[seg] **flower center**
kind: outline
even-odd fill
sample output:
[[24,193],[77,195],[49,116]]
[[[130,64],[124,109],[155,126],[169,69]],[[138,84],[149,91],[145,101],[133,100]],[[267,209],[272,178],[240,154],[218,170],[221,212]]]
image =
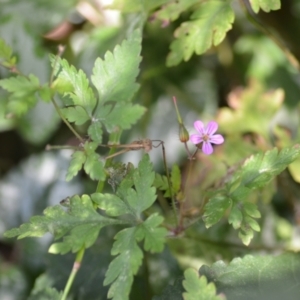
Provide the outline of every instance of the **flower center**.
[[209,142],[209,136],[206,134],[202,136],[203,141],[207,142],[208,140]]

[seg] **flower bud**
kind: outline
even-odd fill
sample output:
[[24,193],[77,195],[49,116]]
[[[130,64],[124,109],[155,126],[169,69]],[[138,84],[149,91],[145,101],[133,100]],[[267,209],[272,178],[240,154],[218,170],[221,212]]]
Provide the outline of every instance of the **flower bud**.
[[187,143],[185,142],[189,141],[189,134],[187,130],[183,124],[182,122],[180,125],[179,123],[179,138],[182,143]]

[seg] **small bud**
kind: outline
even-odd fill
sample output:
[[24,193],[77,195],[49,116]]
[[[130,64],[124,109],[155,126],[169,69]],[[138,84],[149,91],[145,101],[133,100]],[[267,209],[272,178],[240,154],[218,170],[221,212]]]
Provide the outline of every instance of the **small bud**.
[[187,130],[183,124],[182,122],[180,125],[179,123],[179,138],[182,143],[187,143],[185,142],[189,141],[189,134]]

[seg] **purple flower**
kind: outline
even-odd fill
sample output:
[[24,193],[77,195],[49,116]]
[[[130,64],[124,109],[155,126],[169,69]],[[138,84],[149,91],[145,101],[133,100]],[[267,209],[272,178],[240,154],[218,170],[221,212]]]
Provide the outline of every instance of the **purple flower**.
[[200,143],[204,143],[202,145],[202,151],[207,155],[209,155],[213,153],[213,148],[211,144],[221,144],[225,141],[224,140],[223,136],[219,134],[214,134],[217,130],[218,129],[218,125],[216,122],[212,121],[209,122],[206,127],[204,126],[203,122],[199,121],[195,121],[194,124],[195,129],[198,131],[198,134],[192,134],[190,137],[190,141],[198,147]]

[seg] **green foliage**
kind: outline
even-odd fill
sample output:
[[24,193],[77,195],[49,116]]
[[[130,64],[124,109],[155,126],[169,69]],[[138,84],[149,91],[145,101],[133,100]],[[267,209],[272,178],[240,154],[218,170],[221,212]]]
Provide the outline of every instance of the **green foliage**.
[[28,298],[26,299],[31,300],[61,300],[62,294],[63,293],[59,293],[56,289],[49,287],[48,287],[43,290],[37,292],[32,295]]
[[11,48],[8,44],[6,44],[4,40],[0,38],[0,64],[4,66],[4,67],[11,68],[15,66],[16,62],[16,57],[11,55],[13,52]]
[[270,12],[272,10],[279,10],[281,7],[281,1],[279,0],[250,0],[250,3],[252,8],[255,13],[258,13],[260,9],[261,9],[266,12]]
[[239,236],[244,244],[248,245],[253,237],[253,231],[260,231],[260,227],[255,218],[260,218],[261,215],[255,204],[247,201],[249,196],[252,192],[265,186],[277,175],[283,171],[287,166],[299,157],[300,153],[300,148],[296,145],[295,147],[282,149],[280,152],[275,148],[265,153],[259,153],[248,158],[243,165],[228,182],[225,189],[213,192],[213,195],[205,207],[205,212],[203,216],[206,227],[210,227],[219,221],[228,209],[231,209],[228,219],[229,223],[236,229],[239,229]]
[[104,162],[101,160],[100,155],[95,152],[97,148],[97,143],[93,142],[86,142],[83,147],[83,151],[76,151],[73,153],[71,162],[67,173],[66,180],[69,181],[81,170],[82,166],[91,179],[96,180],[104,180],[106,176],[104,168]]
[[[177,195],[180,191],[181,187],[181,174],[178,165],[174,164],[171,171],[170,178],[172,189],[172,193],[173,195]],[[157,174],[156,173],[154,183],[155,187],[162,191],[165,191],[164,196],[165,197],[170,197],[170,193],[169,188],[167,177],[163,175]]]
[[213,282],[209,283],[208,284],[206,277],[204,276],[199,276],[197,271],[191,268],[190,268],[184,271],[185,280],[183,281],[183,285],[186,291],[183,295],[184,300],[219,300],[223,299],[225,300],[225,298],[220,296],[216,296],[216,288]]
[[161,7],[161,9],[156,12],[155,13],[155,18],[164,21],[173,21],[177,19],[180,15],[183,11],[184,12],[192,6],[199,3],[199,1],[197,0],[180,0],[178,1],[170,2],[165,5]]
[[95,63],[91,79],[98,93],[98,99],[96,98],[85,73],[81,70],[77,71],[75,67],[70,65],[66,60],[55,57],[50,58],[54,69],[56,78],[53,84],[53,88],[63,95],[63,100],[66,107],[62,111],[68,121],[73,122],[77,125],[81,125],[89,121],[88,133],[91,139],[98,143],[102,143],[102,126],[104,125],[109,133],[130,128],[144,114],[145,110],[142,106],[129,103],[140,86],[135,82],[139,71],[141,44],[141,35],[139,31],[135,31],[129,39],[124,41],[121,45],[116,46],[113,52],[107,52],[103,60],[99,57]]
[[[25,5],[19,1],[7,1],[0,12],[1,33],[5,39],[0,39],[0,65],[5,68],[0,81],[0,125],[5,115],[15,116],[11,128],[18,124],[20,132],[35,137],[37,131],[46,127],[54,130],[60,117],[78,138],[78,144],[70,146],[74,151],[66,177],[68,182],[83,169],[86,174],[77,188],[92,194],[68,196],[56,206],[46,208],[43,215],[34,216],[26,223],[5,233],[4,237],[40,237],[47,233],[53,234],[54,242],[49,249],[50,255],[77,252],[75,263],[67,281],[63,274],[71,264],[67,255],[58,270],[53,268],[55,281],[43,276],[37,279],[28,299],[90,299],[107,297],[114,300],[141,299],[139,288],[146,282],[148,298],[157,299],[244,299],[297,299],[299,292],[299,254],[287,254],[277,256],[233,258],[265,246],[264,236],[275,242],[280,239],[280,247],[297,247],[290,242],[293,226],[283,216],[297,222],[296,201],[300,196],[299,187],[284,169],[300,156],[299,146],[289,148],[299,137],[299,120],[296,107],[300,86],[297,78],[287,63],[295,59],[284,45],[289,45],[297,58],[297,52],[291,37],[278,40],[279,49],[267,37],[262,37],[252,28],[253,36],[243,34],[246,19],[233,0],[155,0],[151,1],[129,0],[116,0],[111,7],[120,9],[122,16],[115,25],[107,24],[105,7],[77,26],[58,41],[68,45],[63,57],[50,55],[53,72],[48,69],[47,48],[52,52],[51,37],[60,26],[50,29],[53,19],[42,28],[32,16],[32,11],[61,7],[73,8],[81,14],[83,8],[75,0],[65,1],[30,1]],[[183,159],[180,167],[173,163],[169,180],[166,176],[155,174],[148,154],[144,155],[135,169],[132,164],[115,163],[113,155],[103,156],[106,150],[97,148],[107,141],[117,146],[121,139],[127,144],[133,135],[156,134],[161,141],[167,140],[164,130],[157,129],[158,124],[168,124],[167,113],[162,109],[164,100],[172,91],[185,101],[180,104],[187,112],[192,110],[203,117],[216,114],[220,132],[225,135],[225,142],[209,157],[199,153],[189,163],[197,165],[186,172],[186,163]],[[12,206],[27,207],[26,194],[22,205],[18,205],[9,198],[21,190],[13,173],[0,187],[0,204],[3,227],[10,228],[19,225],[14,223],[4,224]],[[36,177],[34,192],[40,197],[56,194],[52,186],[39,193],[50,175],[59,178],[49,162],[45,171]],[[32,274],[40,273],[44,265],[44,256],[39,266],[35,267],[38,240],[28,239],[34,241],[22,256],[26,258],[25,269],[30,266]],[[249,0],[253,12],[277,10],[281,4],[279,0]],[[16,280],[14,274],[4,277],[5,267],[1,272],[1,287],[7,290],[23,281],[32,283],[34,278]],[[191,269],[185,271],[183,281],[181,270],[194,265],[196,261],[215,261],[219,257],[232,262],[228,265],[221,261],[201,268],[199,273]],[[290,204],[287,212],[280,208],[280,221],[273,207],[264,207],[261,202],[268,203],[273,196],[274,206],[283,201]],[[244,244],[248,246],[255,232],[264,229],[263,234],[257,236],[252,248],[230,243],[236,236],[236,231]],[[136,131],[123,136],[121,131],[131,129],[146,111],[145,105],[149,113]],[[57,134],[39,144],[56,143],[64,134],[59,127]],[[209,55],[195,64],[188,62],[194,53],[200,55],[209,51]],[[170,52],[167,58],[167,67],[187,61],[171,73],[163,64],[169,46]],[[258,28],[266,23],[267,33],[272,34],[265,14],[260,14]],[[296,99],[287,113],[288,117],[282,120],[282,112],[291,98]],[[230,86],[242,85],[249,79],[250,86],[242,92],[237,88],[229,92]],[[74,15],[66,17],[65,11],[56,15],[64,26]],[[151,297],[162,290],[165,283],[173,281],[176,275],[180,277],[159,296]],[[44,120],[51,115],[47,105],[57,110],[57,119]],[[238,25],[228,39],[223,42],[235,19]],[[139,95],[140,103],[134,104],[133,99],[140,87],[138,81],[142,83]],[[297,32],[297,23],[278,31],[279,36],[290,27]],[[7,152],[17,148],[7,138]],[[228,98],[228,105],[217,101],[217,93],[224,99]],[[256,220],[262,217],[269,225],[264,227]],[[13,291],[12,295],[23,294],[28,287],[25,283],[20,294]],[[14,6],[18,7],[17,17],[10,13]],[[245,1],[239,1],[246,11],[250,8]],[[139,81],[141,52],[144,58]],[[165,247],[168,230],[173,239],[167,239],[169,248]],[[32,173],[35,165],[26,169],[26,175]],[[14,30],[20,21],[24,30]],[[175,31],[175,40],[170,44],[175,26],[179,26]],[[57,291],[67,282],[64,293]],[[157,202],[156,188],[162,191]],[[32,21],[23,19],[27,11]],[[129,33],[128,38],[119,44],[119,40]],[[32,122],[33,108],[38,117]],[[9,23],[13,25],[14,31],[6,29]],[[294,184],[295,189],[290,189],[286,182]],[[79,264],[82,268],[74,280]],[[25,150],[34,151],[29,143]],[[229,223],[219,222],[225,216]],[[273,22],[274,27],[286,22]],[[35,64],[45,58],[44,65]],[[18,211],[17,216],[29,215]],[[296,0],[292,0],[293,6],[297,9]],[[202,217],[206,226],[197,220]],[[86,73],[78,65],[90,70]],[[109,251],[114,257],[110,263]],[[293,124],[292,115],[298,116]],[[98,286],[103,280],[106,287]],[[89,261],[91,253],[96,257]],[[147,265],[139,270],[144,261]],[[274,73],[279,77],[274,82]],[[44,101],[40,107],[38,100]]]
[[57,76],[56,82],[54,82],[54,86],[57,90],[59,88],[63,91],[64,99],[67,95],[67,101],[65,101],[65,105],[71,105],[82,107],[90,119],[92,116],[92,112],[96,105],[96,99],[94,94],[89,84],[89,80],[87,78],[85,73],[81,70],[77,71],[74,66],[70,66],[68,62],[64,59],[57,57],[51,57],[52,65],[55,71],[54,75]]
[[63,242],[56,243],[51,246],[49,250],[52,253],[66,253],[70,251],[74,252],[78,251],[83,247],[90,247],[94,243],[98,236],[101,229],[105,226],[124,223],[124,222],[102,216],[96,212],[89,196],[84,195],[80,198],[79,196],[73,196],[70,200],[70,205],[68,210],[66,211],[59,205],[46,208],[44,212],[44,216],[35,216],[31,218],[29,223],[25,223],[18,228],[11,229],[5,233],[5,237],[17,237],[20,239],[27,237],[40,237],[48,232],[52,234],[56,240],[64,237]]
[[[38,98],[37,100],[36,94],[39,92],[47,95],[48,93],[45,91],[49,89],[46,87],[40,87],[39,78],[31,74],[27,77],[19,75],[5,79],[0,80],[0,86],[4,89],[10,93],[8,100],[7,108],[7,112],[20,116],[28,112],[29,109],[36,105]],[[49,97],[44,100],[49,100]]]
[[282,106],[284,98],[283,92],[279,89],[266,93],[265,94],[264,88],[259,82],[253,81],[250,86],[237,95],[236,102],[232,101],[229,101],[230,107],[225,107],[220,109],[219,122],[224,133],[231,135],[237,134],[241,135],[249,132],[256,133],[262,136],[268,141],[270,138],[270,130],[269,125],[272,119]]
[[160,252],[163,250],[166,233],[166,229],[158,226],[162,223],[163,218],[156,214],[152,214],[143,222],[141,218],[141,213],[152,205],[155,200],[155,188],[152,187],[154,180],[154,173],[152,169],[152,165],[149,160],[149,155],[146,153],[136,169],[132,170],[123,180],[117,190],[116,195],[98,194],[92,194],[92,200],[110,216],[118,216],[130,214],[130,221],[136,225],[131,228],[127,228],[119,232],[115,237],[116,240],[111,251],[111,255],[118,255],[110,264],[105,278],[104,285],[108,285],[112,283],[108,293],[109,298],[126,300],[124,299],[128,299],[131,286],[133,281],[133,277],[137,272],[142,262],[143,253],[137,243],[144,240],[144,250],[152,252]]
[[295,283],[299,281],[300,274],[299,269],[300,265],[299,254],[295,253],[287,253],[277,256],[265,255],[267,256],[254,256],[248,255],[243,258],[237,258],[233,260],[227,266],[222,260],[215,263],[210,267],[203,265],[199,271],[201,275],[206,276],[209,282],[213,282],[216,286],[219,292],[224,293],[228,299],[232,300],[245,299],[256,299],[273,300],[286,299],[288,300],[297,299],[299,292],[299,286]]
[[193,13],[191,16],[191,21],[185,22],[175,31],[175,36],[177,39],[170,45],[171,51],[167,59],[167,66],[174,66],[178,64],[183,60],[188,61],[194,52],[199,55],[202,54],[212,46],[216,46],[222,42],[226,35],[226,32],[231,29],[234,18],[234,14],[229,1],[214,0],[201,3]]
[[44,274],[37,278],[33,289],[30,295],[27,299],[28,300],[61,300],[62,294],[52,287],[53,283],[51,279],[46,275]]
[[149,11],[155,8],[168,2],[170,1],[168,0],[157,0],[147,1],[131,0],[116,0],[115,2],[114,0],[112,7],[120,10],[125,13],[139,12],[142,11],[142,12]]

